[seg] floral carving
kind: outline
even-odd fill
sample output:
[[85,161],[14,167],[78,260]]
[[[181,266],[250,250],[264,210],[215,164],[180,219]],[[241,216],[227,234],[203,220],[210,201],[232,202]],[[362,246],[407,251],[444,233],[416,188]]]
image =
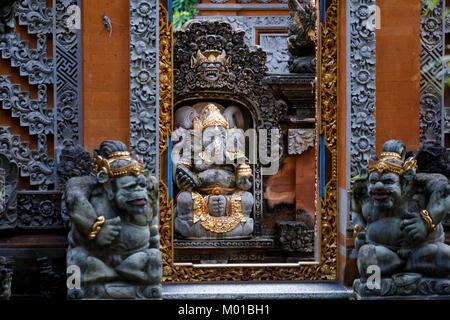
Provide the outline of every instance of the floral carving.
[[158,4],[156,1],[130,0],[130,150],[140,156],[143,160],[146,168],[151,175],[155,175],[157,166],[157,150],[158,130],[156,130],[158,118],[158,75],[159,69],[157,61],[158,51],[157,45],[158,25]]
[[444,70],[445,66],[443,63],[436,63],[436,61],[440,61],[444,55],[445,37],[445,0],[439,0],[433,8],[429,11],[429,1],[422,0],[421,15],[421,66],[420,93],[421,97],[420,104],[420,136],[421,144],[434,143],[432,142],[443,143],[442,130],[444,125],[444,102],[442,86],[445,78]]
[[375,0],[350,0],[350,19],[349,23],[350,29],[350,74],[351,96],[350,104],[351,124],[351,143],[350,147],[351,161],[351,177],[357,176],[374,152],[375,140],[375,33],[375,29],[371,20],[375,15]]
[[314,145],[315,141],[315,136],[314,129],[288,129],[288,155],[295,154],[299,155]]

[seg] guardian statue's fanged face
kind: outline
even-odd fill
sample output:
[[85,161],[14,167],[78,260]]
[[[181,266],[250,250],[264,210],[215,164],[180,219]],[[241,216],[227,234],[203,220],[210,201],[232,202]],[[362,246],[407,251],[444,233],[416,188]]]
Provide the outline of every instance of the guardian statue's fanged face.
[[195,57],[193,55],[191,58],[191,68],[196,68],[197,72],[202,73],[204,78],[208,81],[213,82],[218,80],[221,73],[225,72],[231,61],[229,57],[227,58],[224,50],[220,51],[216,50],[208,50],[202,53],[199,49]]
[[396,202],[401,197],[401,193],[400,176],[396,174],[392,173],[384,173],[380,175],[378,172],[372,172],[369,177],[368,191],[370,196],[373,200],[374,206],[379,207],[392,208]]
[[109,197],[119,209],[132,214],[141,214],[146,211],[149,200],[147,190],[147,179],[145,176],[145,170],[143,164],[139,161],[132,158],[128,152],[115,152],[106,159],[99,156],[94,160],[93,166],[93,170],[97,175],[98,182],[102,184]]
[[373,201],[374,205],[378,207],[392,208],[400,198],[403,192],[402,183],[402,179],[410,180],[415,174],[417,163],[413,157],[403,162],[401,155],[394,152],[383,152],[380,159],[373,161],[369,164],[369,177],[368,192]]
[[143,175],[136,176],[132,175],[129,175],[114,179],[115,189],[115,195],[114,199],[115,203],[118,208],[127,212],[131,214],[143,214],[149,201],[147,191],[146,189],[147,183],[145,176]]

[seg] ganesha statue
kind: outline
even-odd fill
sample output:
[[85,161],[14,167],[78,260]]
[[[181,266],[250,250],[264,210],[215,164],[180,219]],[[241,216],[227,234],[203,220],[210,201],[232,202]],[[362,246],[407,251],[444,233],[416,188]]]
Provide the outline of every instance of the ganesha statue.
[[178,109],[175,115],[175,130],[172,137],[177,142],[172,150],[173,177],[175,183],[179,190],[176,200],[174,227],[179,237],[186,239],[237,239],[250,237],[253,231],[253,221],[251,217],[254,201],[253,194],[249,191],[252,186],[252,170],[245,155],[243,127],[245,126],[245,120],[238,106],[230,106],[226,108],[217,103],[199,103],[193,106],[185,106]]
[[132,157],[123,143],[119,141],[104,141],[96,152],[92,165],[94,174],[72,178],[67,181],[65,195],[67,210],[70,219],[69,248],[67,254],[67,270],[79,270],[80,281],[69,288],[68,297],[74,299],[161,299],[162,259],[159,248],[158,217],[156,209],[157,193],[157,182],[155,178],[147,176],[144,166],[139,159]]
[[448,179],[444,175],[428,173],[417,173],[417,160],[413,157],[406,158],[405,144],[398,140],[389,140],[384,145],[380,158],[373,158],[370,162],[366,173],[354,178],[352,206],[352,217],[355,229],[355,247],[358,252],[357,265],[361,278],[354,281],[354,289],[357,297],[399,297],[450,296],[450,246],[444,243],[445,237],[442,221],[450,211],[450,187]]

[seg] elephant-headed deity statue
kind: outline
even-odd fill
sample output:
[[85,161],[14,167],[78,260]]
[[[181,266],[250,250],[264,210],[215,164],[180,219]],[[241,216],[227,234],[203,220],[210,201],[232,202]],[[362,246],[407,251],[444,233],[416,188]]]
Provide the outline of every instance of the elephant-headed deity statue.
[[175,114],[175,124],[177,128],[174,132],[172,138],[177,141],[172,150],[173,178],[179,190],[176,201],[174,226],[177,233],[181,238],[190,239],[237,239],[250,237],[253,231],[253,221],[251,214],[253,209],[254,199],[251,189],[252,185],[252,169],[245,154],[245,144],[244,135],[245,119],[239,107],[232,105],[225,108],[216,102],[207,102],[179,108]]

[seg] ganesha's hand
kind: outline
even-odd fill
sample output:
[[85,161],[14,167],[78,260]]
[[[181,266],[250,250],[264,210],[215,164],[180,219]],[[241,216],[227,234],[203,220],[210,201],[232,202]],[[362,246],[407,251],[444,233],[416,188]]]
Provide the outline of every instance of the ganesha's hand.
[[210,215],[218,217],[223,216],[225,216],[227,202],[225,197],[221,195],[214,196],[214,195],[209,197],[208,202],[208,208]]
[[405,220],[402,221],[400,225],[400,229],[406,232],[412,240],[417,242],[421,242],[425,241],[428,234],[428,227],[425,221],[419,215],[415,215],[408,213]]
[[103,246],[110,245],[119,234],[121,229],[121,217],[117,217],[112,219],[106,220],[102,227],[100,233],[96,236],[95,240],[97,244]]
[[196,188],[200,184],[196,180],[194,176],[189,174],[186,170],[188,170],[180,165],[178,165],[176,170],[175,177],[178,187],[182,190],[191,191]]
[[245,176],[243,176],[238,178],[237,177],[236,183],[237,187],[242,190],[249,190],[252,185],[249,178]]

